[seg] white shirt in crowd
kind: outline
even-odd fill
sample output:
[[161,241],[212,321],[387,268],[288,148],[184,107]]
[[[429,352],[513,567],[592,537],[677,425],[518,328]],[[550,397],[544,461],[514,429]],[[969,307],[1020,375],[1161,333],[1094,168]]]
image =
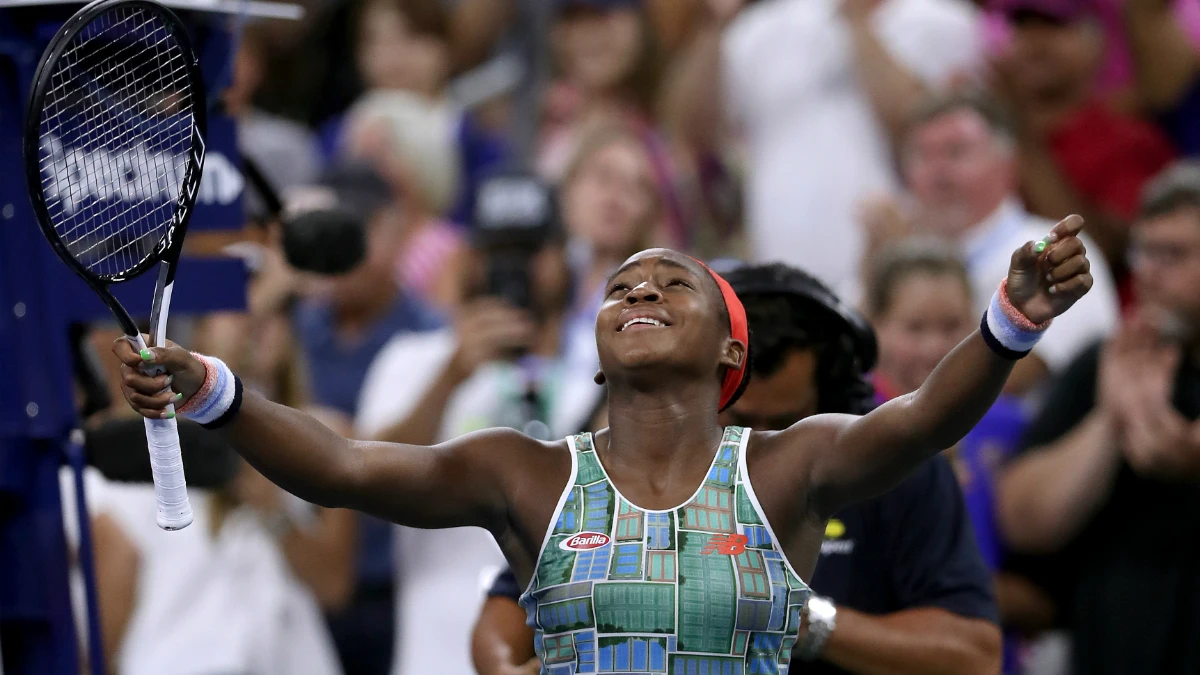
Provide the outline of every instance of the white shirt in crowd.
[[[722,46],[722,67],[727,112],[748,146],[747,228],[752,257],[758,260],[784,262],[807,270],[848,298],[855,293],[863,240],[857,212],[864,199],[896,192],[897,184],[890,142],[857,78],[850,36],[840,13],[841,0],[767,0],[744,9],[726,31]],[[871,17],[875,31],[894,59],[929,85],[942,85],[955,75],[975,71],[983,53],[977,12],[964,0],[885,0]]]
[[[1000,281],[1007,276],[1013,251],[1028,242],[1043,239],[1056,223],[1052,221],[1029,214],[1013,198],[1004,202],[986,219],[969,230],[962,242],[963,255],[970,276],[976,309],[981,315],[986,309]],[[1094,281],[1091,291],[1075,304],[1066,318],[1053,322],[1034,350],[1051,372],[1061,371],[1087,346],[1113,333],[1119,321],[1119,299],[1111,271],[1099,248],[1085,233],[1080,237],[1090,254],[1091,271]]]
[[[156,501],[153,485],[107,482],[93,467],[85,471],[85,497],[90,515],[106,514],[116,522],[139,554],[135,607],[117,657],[117,673],[129,675],[341,675],[341,668],[322,614],[310,591],[294,577],[279,547],[258,518],[247,508],[232,510],[215,538],[212,534],[211,512],[213,495],[209,490],[189,488],[195,519],[188,528],[170,533],[156,525]],[[65,467],[60,473],[65,530],[72,551],[77,549],[78,536],[73,474]],[[72,593],[80,635],[87,635],[81,576],[73,570]]]
[[[475,672],[470,659],[470,634],[490,583],[506,563],[490,532],[475,527],[434,530],[397,527],[397,650],[391,675],[470,675]],[[356,428],[361,437],[370,437],[408,416],[455,352],[456,340],[453,330],[444,330],[397,337],[384,347],[370,368],[361,393]],[[458,388],[449,400],[437,439],[439,443],[475,431],[509,424],[510,405],[524,392],[524,371],[509,363],[491,363],[480,368]],[[596,371],[595,361],[584,365],[578,359],[545,362],[535,375],[548,405],[549,438],[561,438],[581,430],[602,391],[592,380]]]

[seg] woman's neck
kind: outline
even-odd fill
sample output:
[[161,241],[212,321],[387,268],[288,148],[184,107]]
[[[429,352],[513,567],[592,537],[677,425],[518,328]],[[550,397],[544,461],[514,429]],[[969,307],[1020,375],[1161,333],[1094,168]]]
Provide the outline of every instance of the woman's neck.
[[610,387],[608,416],[609,424],[606,463],[625,466],[637,471],[673,471],[677,468],[694,468],[696,462],[710,461],[723,431],[717,421],[717,404],[711,383],[705,382],[673,387],[668,391],[659,389],[636,391],[628,387]]

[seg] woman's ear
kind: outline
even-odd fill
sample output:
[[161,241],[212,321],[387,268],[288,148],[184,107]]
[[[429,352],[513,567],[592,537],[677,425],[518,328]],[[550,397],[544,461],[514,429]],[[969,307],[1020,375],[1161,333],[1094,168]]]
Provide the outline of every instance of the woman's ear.
[[594,382],[598,385],[603,386],[606,382],[606,377],[602,371],[598,370],[594,377]]
[[746,357],[746,345],[741,341],[730,338],[727,344],[721,361],[721,365],[735,369],[739,369],[742,365]]

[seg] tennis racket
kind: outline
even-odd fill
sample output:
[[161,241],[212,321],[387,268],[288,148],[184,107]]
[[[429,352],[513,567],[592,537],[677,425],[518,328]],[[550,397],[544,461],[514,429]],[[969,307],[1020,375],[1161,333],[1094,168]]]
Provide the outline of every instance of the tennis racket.
[[[82,8],[61,27],[45,51],[36,72],[24,135],[24,161],[30,196],[41,230],[60,258],[96,292],[113,313],[129,340],[140,350],[147,347],[133,319],[112,293],[109,286],[132,279],[158,265],[158,275],[149,317],[151,345],[163,345],[176,268],[186,228],[198,194],[205,149],[206,101],[198,63],[183,25],[173,12],[149,0],[97,0]],[[193,513],[187,494],[173,405],[167,409],[171,419],[144,420],[157,499],[157,523],[164,530],[179,530],[192,523]],[[162,374],[162,368],[147,370],[148,374]]]

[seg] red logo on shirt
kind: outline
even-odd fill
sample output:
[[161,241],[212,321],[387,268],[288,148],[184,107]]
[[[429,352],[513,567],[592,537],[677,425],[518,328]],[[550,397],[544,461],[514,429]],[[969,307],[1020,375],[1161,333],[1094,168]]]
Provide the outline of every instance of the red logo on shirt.
[[715,553],[725,555],[739,555],[745,551],[745,546],[748,542],[748,537],[745,535],[737,534],[721,535],[719,534],[712,537],[705,545],[701,551],[701,554],[707,555]]
[[609,536],[601,533],[593,532],[584,532],[573,536],[563,541],[560,545],[563,550],[578,551],[584,551],[599,548],[609,544],[610,540]]

